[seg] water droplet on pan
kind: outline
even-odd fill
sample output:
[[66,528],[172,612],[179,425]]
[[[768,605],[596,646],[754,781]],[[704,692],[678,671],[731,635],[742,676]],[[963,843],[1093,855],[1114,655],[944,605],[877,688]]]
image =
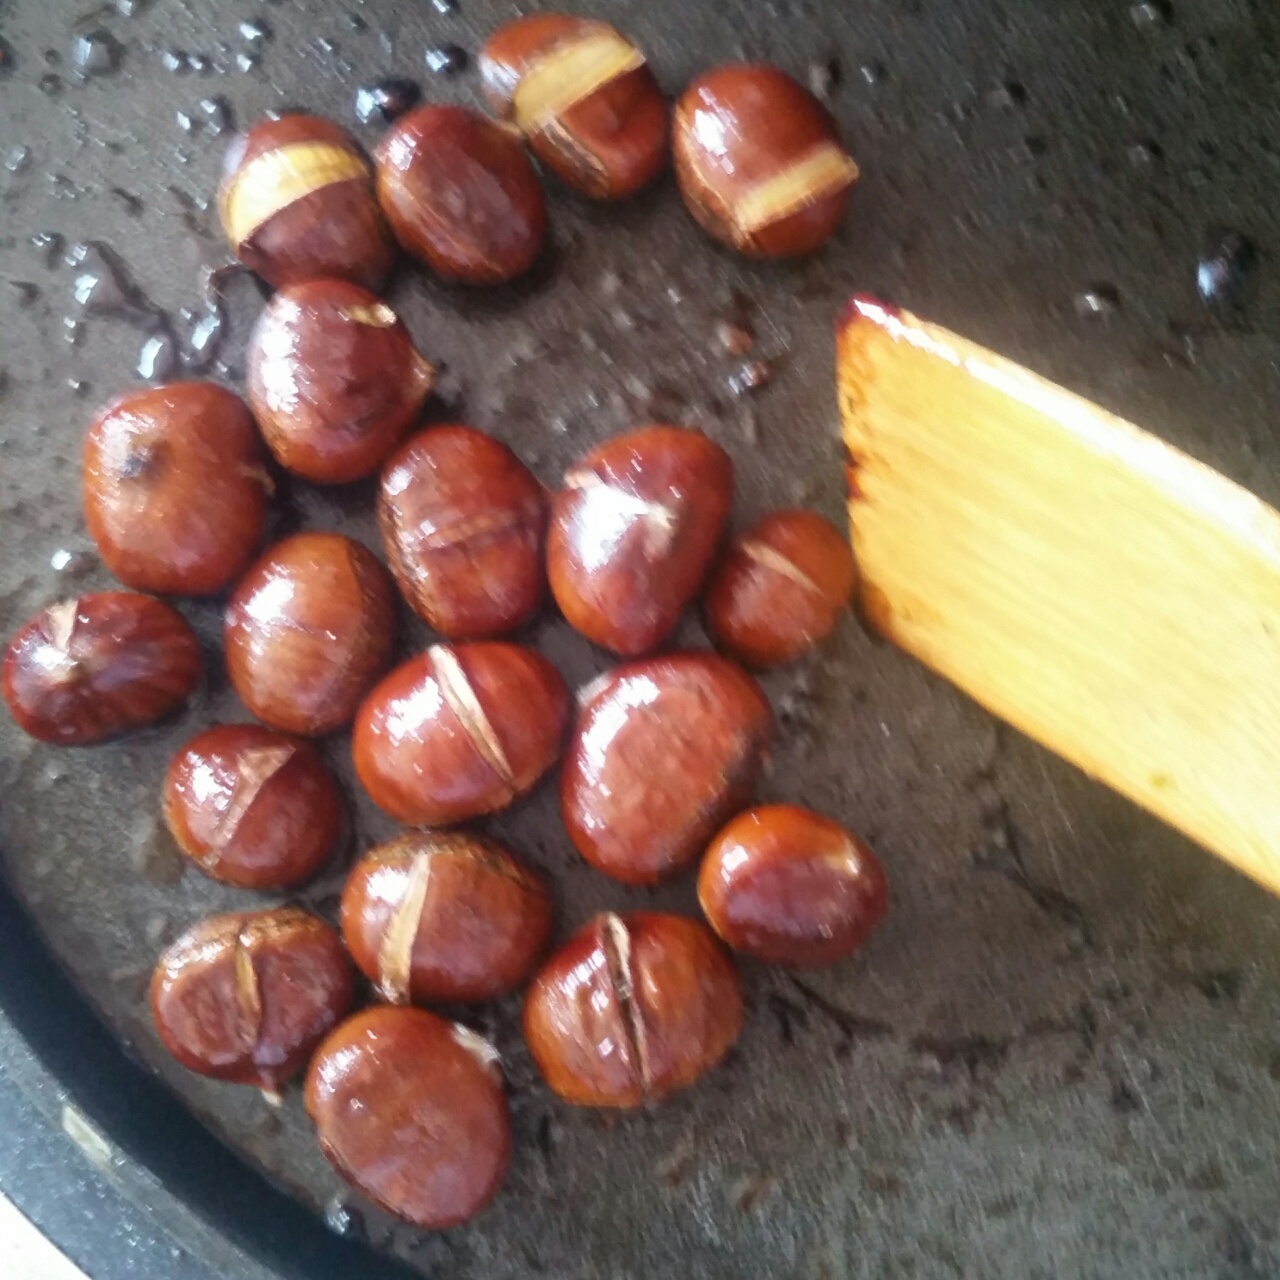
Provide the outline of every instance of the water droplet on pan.
[[1202,299],[1212,306],[1238,307],[1244,302],[1247,289],[1257,258],[1256,248],[1251,241],[1239,231],[1231,229],[1222,229],[1213,231],[1208,237],[1197,268],[1197,287]]
[[425,64],[428,70],[435,74],[450,76],[461,73],[467,68],[469,60],[467,52],[456,44],[446,44],[426,49]]
[[77,35],[70,46],[69,60],[72,68],[83,77],[115,73],[119,66],[125,50],[120,42],[106,28],[98,28],[90,32]]
[[421,97],[421,90],[414,80],[391,78],[360,86],[357,90],[355,101],[355,114],[360,123],[367,124],[393,121],[417,104]]

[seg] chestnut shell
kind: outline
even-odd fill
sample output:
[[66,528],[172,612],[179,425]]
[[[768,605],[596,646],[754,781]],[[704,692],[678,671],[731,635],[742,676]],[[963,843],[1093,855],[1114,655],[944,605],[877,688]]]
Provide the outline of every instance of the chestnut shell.
[[129,588],[162,594],[209,595],[220,591],[242,572],[263,537],[270,483],[260,440],[247,407],[239,397],[212,382],[191,381],[132,391],[117,398],[97,415],[86,436],[83,465],[85,522],[108,569]]
[[151,723],[175,711],[193,693],[202,672],[201,646],[186,620],[171,607],[150,597],[128,592],[89,593],[48,607],[27,621],[13,637],[3,659],[2,682],[5,701],[18,726],[34,738],[61,745],[90,745]]

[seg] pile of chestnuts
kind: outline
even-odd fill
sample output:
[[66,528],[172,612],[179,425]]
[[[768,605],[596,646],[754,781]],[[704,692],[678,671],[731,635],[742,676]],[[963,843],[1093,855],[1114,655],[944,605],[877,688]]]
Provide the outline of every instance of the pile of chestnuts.
[[[457,1224],[479,1211],[500,1187],[513,1141],[496,1051],[475,1033],[417,1006],[496,999],[524,987],[526,1043],[551,1090],[572,1104],[641,1107],[690,1084],[722,1058],[739,1034],[744,1001],[730,949],[776,964],[827,965],[854,951],[886,911],[886,879],[872,851],[836,822],[791,805],[749,806],[774,728],[770,705],[750,672],[795,660],[831,632],[854,587],[848,540],[811,511],[779,510],[725,544],[734,472],[727,452],[698,431],[651,424],[604,442],[574,464],[551,495],[507,446],[464,424],[414,429],[435,374],[379,293],[401,248],[447,279],[485,285],[515,278],[539,257],[548,217],[533,160],[590,198],[629,197],[673,160],[681,192],[699,224],[746,255],[777,256],[814,251],[838,224],[857,173],[826,111],[788,75],[767,66],[726,66],[698,78],[670,112],[641,51],[606,23],[543,13],[507,24],[486,43],[478,63],[496,120],[455,106],[419,105],[393,123],[370,162],[341,127],[296,113],[258,123],[231,146],[218,202],[234,254],[275,289],[249,344],[246,398],[204,381],[127,392],[93,419],[84,450],[84,518],[105,564],[126,588],[49,605],[14,635],[3,662],[3,697],[21,729],[50,744],[95,744],[171,714],[201,679],[202,651],[184,617],[155,595],[225,596],[224,655],[231,686],[258,723],[216,725],[194,736],[172,759],[162,786],[163,818],[181,850],[205,876],[245,890],[287,890],[317,873],[338,840],[344,799],[310,738],[349,728],[356,775],[375,803],[409,829],[356,861],[341,899],[341,932],[298,908],[249,911],[202,920],[159,958],[150,996],[165,1047],[190,1070],[275,1093],[305,1068],[305,1105],[325,1154],[350,1182],[391,1213],[428,1228]],[[512,805],[557,769],[565,831],[586,862],[621,883],[645,886],[695,867],[705,921],[645,911],[602,914],[548,957],[554,915],[549,887],[506,848],[464,825]],[[386,560],[336,532],[301,532],[262,549],[275,467],[326,486],[380,473],[376,514]],[[571,627],[626,660],[573,699],[556,667],[532,648],[503,639],[543,609],[548,593]],[[437,633],[438,642],[391,670],[401,598]],[[700,596],[714,652],[663,652],[682,615]],[[351,1017],[359,970],[377,999]]]

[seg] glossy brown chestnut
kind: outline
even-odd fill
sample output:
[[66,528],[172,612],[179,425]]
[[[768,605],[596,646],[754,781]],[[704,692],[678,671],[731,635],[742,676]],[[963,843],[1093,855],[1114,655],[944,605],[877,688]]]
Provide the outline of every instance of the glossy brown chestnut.
[[203,670],[199,642],[184,618],[170,607],[151,597],[124,592],[92,593],[51,605],[27,621],[12,638],[3,663],[3,696],[20,729],[39,740],[65,745],[92,744],[161,719],[179,707],[192,694]]
[[527,978],[545,948],[551,925],[551,901],[542,882],[496,842],[466,833],[409,832],[368,852],[351,870],[342,898],[341,919],[343,936],[357,965],[392,1003],[490,1000],[509,994]]
[[394,261],[394,247],[374,195],[371,166],[352,137],[332,121],[304,114],[290,114],[260,121],[233,141],[225,157],[218,205],[224,230],[235,256],[277,288],[315,278],[343,278],[377,291],[382,285]]
[[434,382],[434,369],[417,351],[406,328],[389,306],[361,287],[343,280],[314,280],[281,288],[264,309],[249,344],[246,372],[248,399],[270,450],[283,467],[315,482],[328,484],[355,481],[376,469],[416,418]]
[[620,666],[591,688],[574,727],[561,776],[561,810],[568,835],[584,858],[600,870],[627,883],[648,884],[684,869],[702,852],[712,834],[747,800],[762,764],[773,722],[768,702],[754,680],[735,664],[714,654],[683,652]]
[[356,716],[352,745],[356,771],[370,797],[384,810],[408,825],[444,826],[500,810],[530,790],[559,757],[569,713],[569,696],[562,677],[544,657],[529,648],[505,643],[473,643],[451,647],[436,645],[392,671],[369,695]]
[[805,509],[773,512],[743,534],[733,539],[721,564],[713,574],[703,604],[708,632],[716,645],[750,667],[765,668],[793,661],[829,635],[852,593],[855,576],[854,558],[847,538],[822,517]]
[[94,420],[87,435],[84,454],[84,508],[86,524],[108,569],[130,588],[164,594],[207,595],[223,590],[245,567],[263,537],[270,486],[261,443],[246,405],[239,397],[213,383],[193,381],[131,392],[114,400]]
[[687,207],[702,227],[720,240],[751,257],[784,257],[810,253],[822,246],[843,219],[851,188],[858,176],[857,164],[843,151],[834,119],[812,94],[780,69],[762,64],[736,64],[713,69],[693,81],[675,107],[672,145],[677,179]]
[[315,1046],[349,1010],[353,994],[353,976],[339,936],[329,925],[296,908],[218,916],[202,921],[176,941],[160,958],[151,983],[151,1012],[162,1042],[178,1061],[196,1073],[276,1092],[303,1068]]
[[712,559],[733,499],[733,467],[724,450],[697,431],[655,424],[604,442],[567,471],[562,490],[554,497],[548,539],[548,572],[552,594],[568,622],[593,642],[629,657],[651,651],[669,636],[700,587]]
[[701,923],[681,916],[636,912],[620,916],[611,913],[597,917],[552,955],[529,989],[524,1006],[524,1034],[533,1057],[552,1091],[573,1104],[628,1109],[657,1100],[689,1085],[722,1058],[739,1035],[744,1007],[736,967]]
[[338,534],[312,532],[293,535],[272,546],[249,570],[228,602],[224,627],[227,670],[232,685],[250,712],[270,726],[294,733],[319,736],[349,722],[366,691],[390,663],[396,615],[393,584],[385,568],[366,548]]
[[473,284],[502,283],[522,274],[538,258],[546,228],[545,202],[540,184],[518,138],[511,130],[463,107],[434,105],[420,107],[401,117],[386,134],[376,150],[378,197],[400,245],[447,280]]
[[337,839],[343,811],[337,786],[313,744],[251,723],[212,727],[193,738],[173,757],[167,772],[163,796],[163,816],[180,849],[210,878],[247,889],[284,889],[305,881],[320,868]]
[[365,1009],[334,1030],[316,1053],[305,1080],[305,1104],[322,1150],[340,1174],[387,1212],[422,1227],[442,1230],[477,1215],[497,1193],[510,1163],[513,1136],[495,1048],[474,1032],[419,1009],[382,1006]]
[[609,24],[560,14],[540,13],[510,21],[495,31],[481,48],[478,63],[486,96],[499,116],[514,120],[543,164],[569,185],[595,199],[622,199],[635,193],[659,174],[667,158],[669,126],[667,106],[642,52]]
[[804,966],[827,966],[855,951],[884,916],[887,906],[887,882],[879,860],[861,840],[831,819],[789,804],[756,807],[734,818],[713,840],[702,863],[698,883],[699,902],[714,931],[731,947],[771,963]]
[[543,554],[548,508],[546,491],[506,445],[470,427],[448,424],[423,431],[406,442],[388,462],[382,474],[377,509],[385,552],[396,580],[413,609],[436,630],[451,639],[474,639],[501,634],[519,626],[536,612],[543,597]]

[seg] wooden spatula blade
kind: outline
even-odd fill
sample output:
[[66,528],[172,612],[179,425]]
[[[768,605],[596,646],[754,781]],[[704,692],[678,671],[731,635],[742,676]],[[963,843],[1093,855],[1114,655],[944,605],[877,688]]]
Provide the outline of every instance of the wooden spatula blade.
[[849,511],[864,611],[872,626],[1010,723],[1145,807],[1277,892],[1280,888],[1280,514],[1234,483],[1137,427],[953,333],[865,297],[852,302],[837,333],[838,379],[850,481]]

